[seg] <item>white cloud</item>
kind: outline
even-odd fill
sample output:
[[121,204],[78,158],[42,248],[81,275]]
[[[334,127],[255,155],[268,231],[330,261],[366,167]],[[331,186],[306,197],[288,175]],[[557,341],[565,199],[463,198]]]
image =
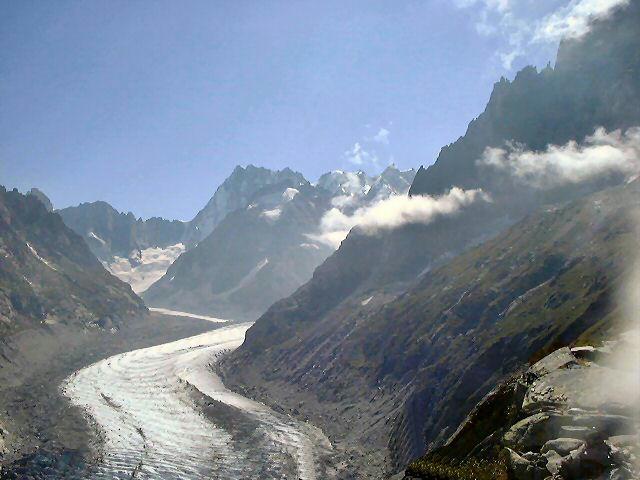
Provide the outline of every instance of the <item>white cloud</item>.
[[347,161],[352,164],[357,166],[362,167],[369,165],[375,168],[376,170],[380,168],[379,163],[378,157],[375,151],[368,151],[363,148],[360,142],[356,142],[351,149],[347,150],[344,154]]
[[608,133],[602,128],[598,128],[592,136],[587,137],[581,145],[573,140],[562,146],[550,145],[543,151],[538,152],[524,149],[521,145],[513,144],[505,148],[487,148],[477,164],[487,167],[491,167],[508,172],[521,182],[540,188],[550,188],[590,180],[613,173],[623,174],[629,181],[640,174],[640,127],[633,127],[624,132],[617,130]]
[[[551,10],[542,8],[534,9],[525,2],[516,2],[512,0],[453,0],[454,5],[459,8],[479,8],[479,17],[476,23],[476,31],[483,36],[502,36],[507,46],[495,53],[506,70],[511,70],[515,59],[525,54],[528,48],[545,43],[558,42],[562,37],[573,38],[579,37],[588,32],[590,20],[607,17],[614,9],[628,4],[630,0],[571,0],[565,5]],[[536,6],[545,7],[542,3]]]
[[[386,158],[389,154],[389,145],[390,129],[381,126],[376,133],[370,136],[364,136],[350,148],[344,152],[344,157],[348,163],[355,165],[363,169],[368,169],[375,172],[381,170],[382,166],[385,162],[381,157]],[[367,125],[368,130],[372,125]],[[389,121],[389,126],[393,123]]]
[[615,8],[629,4],[629,0],[573,0],[567,5],[548,15],[539,22],[536,26],[532,41],[534,42],[547,41],[557,41],[564,37],[580,37],[589,31],[589,20],[607,17]]
[[442,196],[433,197],[429,196],[416,196],[410,197],[402,195],[394,196],[377,202],[370,206],[360,208],[351,214],[345,214],[337,208],[333,208],[326,213],[321,220],[319,233],[307,235],[312,239],[326,244],[336,249],[347,235],[351,229],[357,226],[366,234],[373,234],[382,229],[392,229],[407,224],[418,223],[427,224],[439,217],[456,214],[461,209],[477,201],[490,201],[489,196],[479,189],[465,190],[455,187]]
[[384,128],[380,128],[377,134],[371,138],[373,141],[386,145],[390,144],[389,143],[389,138],[390,132],[388,129]]

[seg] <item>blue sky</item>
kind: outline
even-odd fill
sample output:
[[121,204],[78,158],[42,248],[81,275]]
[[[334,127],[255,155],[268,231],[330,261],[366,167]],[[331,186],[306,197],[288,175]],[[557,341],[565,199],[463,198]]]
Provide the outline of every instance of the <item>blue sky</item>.
[[[337,168],[377,170],[392,161],[404,169],[434,162],[440,148],[464,134],[468,122],[483,110],[494,83],[503,75],[510,78],[526,63],[541,66],[554,61],[558,38],[577,23],[566,20],[593,1],[528,0],[316,1],[113,1],[103,2],[1,2],[0,7],[0,183],[24,191],[35,185],[47,193],[57,208],[99,199],[142,217],[192,218],[236,165],[251,163],[272,168],[292,167],[313,181],[323,172]],[[604,0],[600,5],[622,0]]]

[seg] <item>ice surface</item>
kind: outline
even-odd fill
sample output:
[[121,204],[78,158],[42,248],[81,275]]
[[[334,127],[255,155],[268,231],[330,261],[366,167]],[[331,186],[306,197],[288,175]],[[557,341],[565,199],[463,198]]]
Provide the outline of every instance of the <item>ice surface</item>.
[[276,220],[280,217],[281,213],[282,213],[281,208],[278,207],[271,210],[266,210],[261,213],[261,215],[269,220],[275,221]]
[[228,322],[228,320],[207,316],[185,312],[171,310],[163,308],[149,307],[150,312],[151,311],[168,315],[187,317],[192,318],[201,319],[217,323],[221,323]]
[[[316,479],[317,463],[316,450],[331,445],[319,430],[272,411],[264,405],[229,391],[209,366],[219,355],[240,345],[250,323],[222,328],[178,341],[113,356],[76,372],[66,379],[61,388],[64,395],[68,396],[73,404],[85,410],[104,435],[104,457],[95,478],[129,479],[134,471],[137,479],[286,478]],[[213,422],[209,416],[204,416],[190,394],[194,388],[219,403],[221,412],[231,410],[255,423],[255,431],[244,438],[225,429],[225,422]],[[295,472],[282,471],[288,457]]]
[[292,188],[285,188],[287,189],[283,192],[282,197],[285,201],[291,201],[296,195],[300,193],[298,189]]

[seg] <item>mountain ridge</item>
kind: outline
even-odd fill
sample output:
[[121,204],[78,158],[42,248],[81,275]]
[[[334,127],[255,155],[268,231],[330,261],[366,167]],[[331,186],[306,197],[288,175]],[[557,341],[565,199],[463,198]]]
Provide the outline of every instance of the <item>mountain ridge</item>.
[[0,220],[2,226],[0,238],[3,254],[2,267],[2,285],[0,298],[2,326],[7,333],[25,328],[31,328],[49,323],[76,323],[83,326],[90,324],[105,327],[115,326],[126,317],[139,315],[147,311],[142,302],[131,290],[129,286],[108,273],[91,253],[82,239],[65,225],[59,215],[48,211],[43,203],[32,195],[25,196],[16,191],[6,191],[3,187],[0,191]]
[[[169,268],[164,276],[144,293],[145,301],[154,306],[245,319],[255,319],[276,301],[291,294],[298,287],[311,278],[314,269],[331,254],[332,249],[314,235],[320,227],[323,216],[333,208],[340,208],[348,211],[370,202],[374,202],[399,193],[383,176],[369,177],[363,172],[332,171],[322,176],[315,186],[297,176],[275,183],[269,183],[247,196],[245,206],[227,214],[208,237],[183,255]],[[406,194],[413,171],[402,172],[390,166],[385,172],[404,190],[400,193]],[[376,182],[378,189],[371,196],[372,185]]]
[[[639,124],[640,60],[637,31],[640,20],[640,2],[634,0],[627,9],[595,23],[583,39],[563,42],[557,66],[538,72],[531,66],[520,71],[513,82],[498,81],[484,114],[471,122],[466,135],[442,150],[436,164],[418,171],[408,194],[426,199],[457,186],[467,189],[481,188],[493,198],[492,204],[479,204],[428,225],[413,224],[371,235],[354,228],[336,252],[317,268],[311,280],[289,297],[273,305],[248,331],[243,345],[229,356],[221,368],[229,385],[272,405],[281,405],[324,428],[348,458],[358,459],[355,476],[390,474],[403,470],[408,462],[423,453],[425,445],[437,446],[486,392],[506,374],[521,365],[525,356],[555,340],[569,343],[593,326],[596,319],[610,320],[612,282],[625,264],[606,239],[619,241],[620,252],[631,252],[627,243],[632,227],[620,210],[637,208],[638,184],[613,176],[543,190],[478,166],[486,147],[504,147],[507,141],[521,142],[524,150],[542,151],[550,144],[563,145],[569,141],[579,142],[598,128],[621,129]],[[482,343],[473,345],[464,333],[474,321],[474,312],[484,312]],[[492,262],[485,272],[477,256],[490,251]],[[465,288],[452,289],[446,284],[455,277],[466,281]],[[567,284],[567,296],[553,293],[544,283],[558,289]],[[618,116],[608,107],[627,102]],[[475,283],[477,275],[504,277]],[[522,257],[508,245],[519,240]],[[527,314],[527,307],[543,313],[536,319]],[[548,312],[560,310],[567,315],[556,319]],[[558,235],[555,244],[546,226]],[[562,245],[575,246],[575,251],[564,251]],[[588,274],[585,287],[577,279]],[[508,324],[509,336],[498,328]],[[521,314],[523,324],[511,320]],[[589,241],[599,247],[590,251]],[[553,338],[544,337],[548,327]],[[513,276],[523,268],[522,278]],[[505,286],[494,291],[491,284]],[[603,65],[611,67],[600,74]]]

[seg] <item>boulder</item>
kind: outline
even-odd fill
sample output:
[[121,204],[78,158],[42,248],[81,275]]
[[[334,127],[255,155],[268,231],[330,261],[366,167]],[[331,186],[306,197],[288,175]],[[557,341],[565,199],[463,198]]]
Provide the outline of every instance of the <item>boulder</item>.
[[558,438],[551,440],[547,441],[543,446],[541,450],[543,454],[551,450],[556,451],[559,455],[564,456],[577,449],[585,443],[584,440],[572,438]]
[[558,434],[561,430],[562,426],[569,422],[570,417],[552,413],[537,413],[522,420],[513,425],[505,434],[503,438],[504,444],[518,451],[537,450],[541,448],[547,441],[554,438],[558,438]]
[[543,455],[546,457],[547,461],[546,467],[549,473],[553,475],[559,475],[565,462],[564,457],[554,450],[549,450]]
[[529,371],[539,377],[543,376],[555,370],[569,366],[577,363],[577,360],[568,347],[563,347],[546,356],[530,367]]
[[509,465],[510,468],[515,478],[519,480],[543,480],[548,472],[538,466],[533,462],[531,462],[511,449],[507,448]]

